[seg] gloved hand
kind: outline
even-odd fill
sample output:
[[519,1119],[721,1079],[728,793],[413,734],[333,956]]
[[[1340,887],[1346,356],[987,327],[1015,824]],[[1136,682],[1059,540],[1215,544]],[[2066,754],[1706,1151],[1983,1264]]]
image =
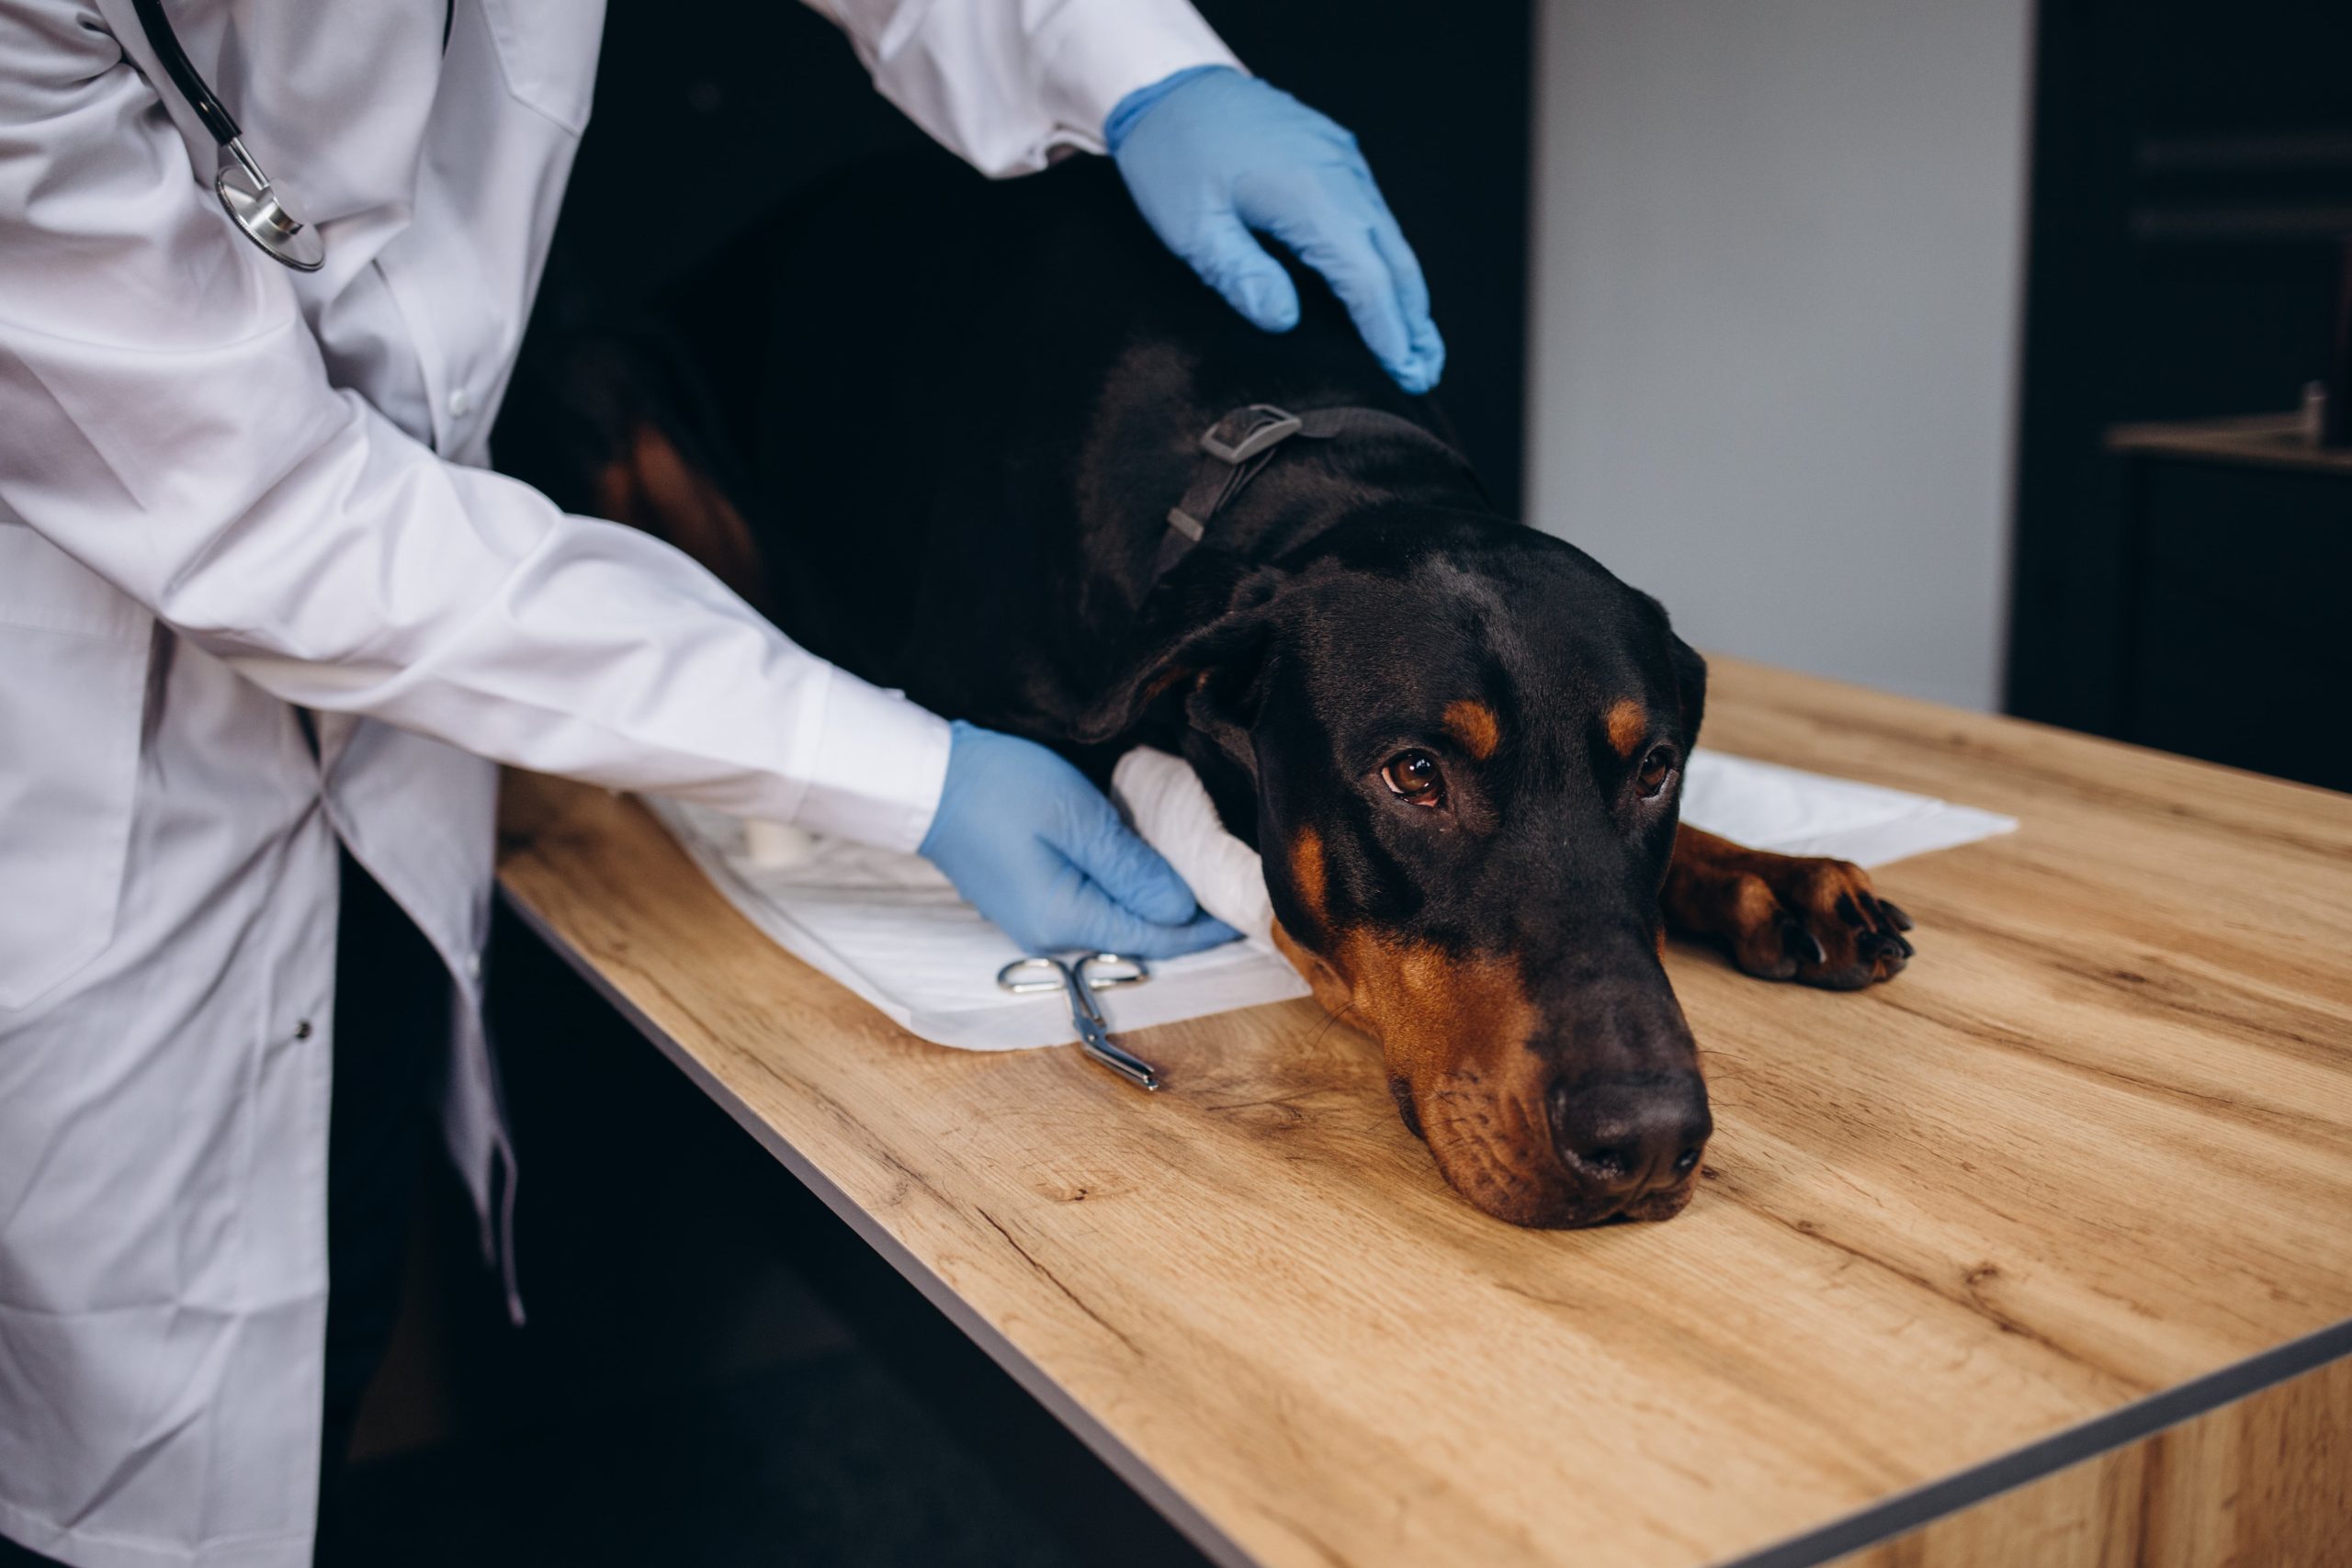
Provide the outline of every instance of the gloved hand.
[[1252,229],[1272,235],[1328,281],[1376,358],[1408,393],[1423,393],[1437,385],[1445,359],[1419,265],[1381,196],[1351,135],[1329,118],[1266,84],[1226,66],[1202,66],[1177,73],[1123,98],[1104,124],[1105,141],[1141,213],[1162,241],[1248,320],[1272,333],[1295,326],[1300,309],[1295,288],[1280,265],[1252,238]]
[[1104,795],[1067,761],[1032,741],[958,722],[953,725],[951,750],[941,802],[921,850],[978,909],[1032,953],[1083,948],[1145,959],[1171,957],[1234,940],[1238,932],[1198,909],[1191,891],[1157,852],[1128,829]]

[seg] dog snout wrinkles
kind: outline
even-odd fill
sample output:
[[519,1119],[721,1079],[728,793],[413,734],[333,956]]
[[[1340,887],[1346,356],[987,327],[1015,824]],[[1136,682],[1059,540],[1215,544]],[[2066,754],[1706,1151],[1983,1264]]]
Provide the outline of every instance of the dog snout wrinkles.
[[1546,1098],[1554,1144],[1565,1167],[1589,1190],[1624,1202],[1671,1188],[1684,1180],[1695,1168],[1713,1127],[1702,1080],[1696,1072],[1589,1075],[1555,1080]]

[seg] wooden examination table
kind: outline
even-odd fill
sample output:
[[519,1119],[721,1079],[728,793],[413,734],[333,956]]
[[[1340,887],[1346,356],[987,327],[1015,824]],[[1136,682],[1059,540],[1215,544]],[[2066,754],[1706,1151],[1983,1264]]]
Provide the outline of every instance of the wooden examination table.
[[1469,1208],[1398,1122],[1371,1043],[1304,1000],[1135,1034],[1169,1087],[1146,1097],[1069,1049],[962,1054],[909,1038],[741,919],[636,803],[529,776],[509,780],[503,886],[513,906],[771,1151],[1214,1559],[1281,1564],[1815,1564],[1884,1541],[1855,1561],[1887,1565],[2352,1563],[2352,799],[2067,734],[1718,660],[1704,738],[1713,747],[2017,814],[2019,833],[1886,867],[1879,885],[1917,917],[1919,958],[1893,984],[1843,996],[1747,980],[1708,952],[1670,946],[1668,963],[1703,1052],[1718,1124],[1699,1197],[1672,1223],[1566,1233],[1518,1232]]

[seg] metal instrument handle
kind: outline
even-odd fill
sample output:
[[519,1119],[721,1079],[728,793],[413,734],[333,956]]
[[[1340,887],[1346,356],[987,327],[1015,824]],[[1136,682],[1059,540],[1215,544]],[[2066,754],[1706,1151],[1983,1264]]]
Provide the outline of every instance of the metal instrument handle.
[[[1073,964],[1089,989],[1097,991],[1142,983],[1151,978],[1149,967],[1143,960],[1106,952],[1097,952],[1081,957]],[[1101,973],[1097,965],[1113,966],[1123,972]]]
[[[1098,987],[1093,977],[1080,978],[1089,964],[1102,957],[1116,959],[1116,955],[1096,954],[1065,969],[1075,1022],[1082,1051],[1098,1062],[1147,1091],[1156,1091],[1160,1085],[1154,1066],[1116,1044],[1108,1032],[1107,1024],[1091,993]],[[1139,976],[1106,977],[1107,985],[1133,983]]]
[[[1067,968],[1058,960],[1042,956],[1033,956],[1017,960],[1003,966],[999,972],[998,983],[1001,988],[1016,995],[1031,995],[1061,988],[1067,981]],[[1019,978],[1024,972],[1033,975],[1032,978]]]
[[[1086,954],[1069,964],[1050,956],[1031,956],[1004,964],[997,977],[1000,987],[1017,995],[1035,995],[1058,987],[1065,990],[1070,1002],[1073,1025],[1084,1054],[1133,1084],[1148,1091],[1161,1087],[1156,1067],[1115,1043],[1108,1031],[1107,1022],[1093,998],[1092,992],[1137,983],[1150,976],[1145,963],[1109,953]],[[1093,971],[1094,964],[1120,965],[1130,972],[1105,974]]]

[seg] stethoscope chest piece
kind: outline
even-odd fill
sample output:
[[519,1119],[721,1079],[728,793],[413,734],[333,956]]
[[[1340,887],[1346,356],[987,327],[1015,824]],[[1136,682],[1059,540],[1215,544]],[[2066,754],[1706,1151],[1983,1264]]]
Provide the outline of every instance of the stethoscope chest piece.
[[235,227],[273,259],[301,272],[316,272],[323,263],[324,241],[318,231],[292,216],[243,142],[240,127],[189,60],[158,0],[131,0],[142,31],[160,65],[224,155],[213,187]]
[[277,261],[302,272],[314,272],[323,265],[324,243],[317,231],[290,215],[270,184],[234,138],[222,146],[227,155],[215,180],[215,189],[228,216],[249,239]]

